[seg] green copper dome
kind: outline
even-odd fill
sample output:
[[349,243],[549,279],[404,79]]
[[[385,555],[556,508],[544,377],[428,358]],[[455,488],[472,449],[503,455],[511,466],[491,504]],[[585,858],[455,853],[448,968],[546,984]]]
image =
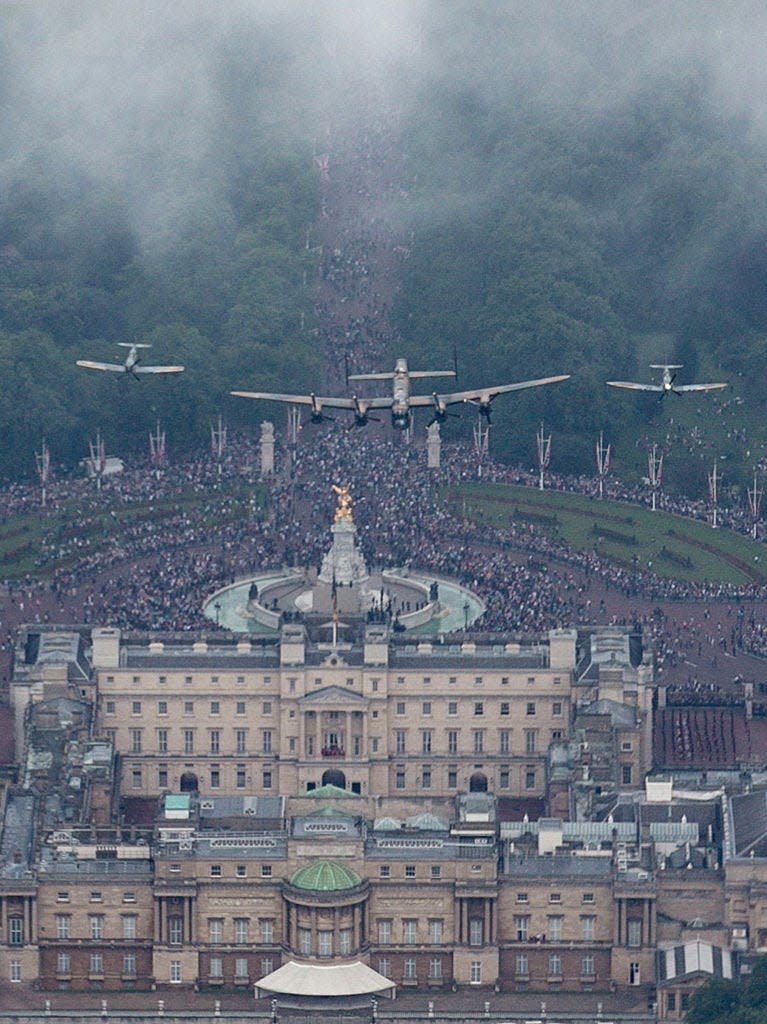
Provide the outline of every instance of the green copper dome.
[[290,884],[297,888],[316,891],[335,891],[353,888],[361,884],[361,878],[351,869],[337,862],[323,859],[316,861],[297,870],[290,879]]

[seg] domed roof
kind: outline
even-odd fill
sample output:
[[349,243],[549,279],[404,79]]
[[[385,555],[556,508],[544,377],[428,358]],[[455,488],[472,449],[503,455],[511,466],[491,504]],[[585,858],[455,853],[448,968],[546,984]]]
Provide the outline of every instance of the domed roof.
[[322,859],[307,865],[297,870],[290,879],[290,884],[297,888],[316,891],[336,891],[354,888],[361,884],[361,878],[351,868],[334,861]]

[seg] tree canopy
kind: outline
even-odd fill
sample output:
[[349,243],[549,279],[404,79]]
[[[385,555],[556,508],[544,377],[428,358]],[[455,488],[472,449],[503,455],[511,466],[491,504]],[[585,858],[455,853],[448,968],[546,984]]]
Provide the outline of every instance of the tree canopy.
[[[639,3],[625,32],[609,0],[544,6],[420,2],[401,5],[306,4],[267,14],[229,3],[181,12],[173,23],[127,19],[118,48],[105,28],[111,5],[76,5],[45,14],[15,7],[4,13],[0,114],[9,128],[0,141],[0,348],[4,386],[0,425],[12,443],[0,449],[0,474],[30,472],[43,433],[55,459],[74,462],[97,427],[122,450],[141,444],[158,415],[172,419],[175,441],[199,440],[230,388],[307,389],[319,378],[321,357],[313,333],[315,258],[305,241],[322,212],[313,156],[332,143],[340,154],[361,145],[397,150],[403,179],[392,183],[385,163],[375,219],[394,224],[409,244],[392,316],[398,349],[417,367],[450,365],[455,350],[465,387],[570,372],[567,384],[499,399],[494,409],[493,453],[510,461],[534,462],[534,434],[542,419],[554,434],[552,469],[592,472],[594,444],[601,431],[627,472],[643,473],[644,442],[687,443],[686,465],[674,475],[693,493],[705,487],[704,463],[714,452],[727,458],[729,484],[745,485],[766,439],[763,423],[767,369],[767,143],[755,94],[728,79],[716,39],[748,41],[753,25],[682,0],[659,19]],[[74,370],[75,358],[113,359],[116,341],[152,341],[159,361],[186,361],[190,371],[181,378],[138,385]],[[728,380],[727,393],[662,402],[605,388],[606,379],[651,380],[650,362],[684,363],[680,381]],[[227,415],[246,423],[253,413],[242,403],[228,405]],[[468,432],[470,416],[447,429]]]

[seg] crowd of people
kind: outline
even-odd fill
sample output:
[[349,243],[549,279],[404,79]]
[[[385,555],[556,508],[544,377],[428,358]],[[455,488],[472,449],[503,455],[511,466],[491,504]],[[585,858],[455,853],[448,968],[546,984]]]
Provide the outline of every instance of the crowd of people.
[[[440,499],[445,486],[477,476],[477,458],[466,446],[443,444],[440,469],[427,469],[423,445],[403,434],[392,437],[374,423],[363,433],[342,422],[307,426],[277,450],[276,473],[257,484],[261,463],[258,439],[229,433],[225,449],[177,457],[162,467],[148,460],[102,480],[68,476],[48,481],[44,509],[39,485],[15,482],[0,490],[2,521],[34,512],[43,529],[29,576],[5,581],[0,592],[0,616],[5,626],[26,619],[109,623],[127,629],[183,631],[218,628],[202,611],[204,600],[218,587],[266,568],[282,565],[319,566],[330,544],[335,482],[351,486],[354,519],[365,560],[370,568],[407,565],[456,578],[481,596],[487,609],[472,628],[490,633],[539,633],[553,627],[599,622],[636,623],[655,644],[659,672],[675,671],[711,650],[714,658],[748,651],[767,656],[767,628],[760,620],[756,604],[767,597],[766,587],[684,583],[643,568],[625,568],[592,551],[575,551],[534,522],[517,522],[503,528],[474,520]],[[332,147],[323,159],[323,212],[317,293],[317,338],[336,374],[326,382],[335,389],[342,371],[380,370],[399,340],[388,320],[400,260],[407,258],[407,242],[386,201],[406,194],[401,156],[392,141],[391,117],[361,130],[354,143]],[[486,481],[534,484],[531,473],[484,458],[481,477]],[[611,476],[603,480],[607,497],[643,504],[651,500],[648,488],[627,488]],[[593,494],[597,479],[547,475],[547,486]],[[753,525],[747,507],[721,509],[720,523],[745,532]],[[710,513],[704,503],[665,499],[666,509],[703,519]],[[677,685],[718,697],[692,670]],[[715,624],[706,620],[704,609],[716,605],[730,609]],[[696,607],[682,616],[662,611],[671,602]]]

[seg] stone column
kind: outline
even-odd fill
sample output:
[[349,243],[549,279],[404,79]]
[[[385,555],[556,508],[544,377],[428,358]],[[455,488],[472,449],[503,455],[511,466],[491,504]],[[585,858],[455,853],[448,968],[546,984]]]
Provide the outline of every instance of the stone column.
[[436,421],[426,428],[427,432],[427,468],[432,469],[440,469],[441,448],[440,427]]
[[274,474],[274,449],[275,445],[274,432],[274,425],[269,421],[265,421],[261,423],[260,447],[261,467],[261,477],[263,478]]

